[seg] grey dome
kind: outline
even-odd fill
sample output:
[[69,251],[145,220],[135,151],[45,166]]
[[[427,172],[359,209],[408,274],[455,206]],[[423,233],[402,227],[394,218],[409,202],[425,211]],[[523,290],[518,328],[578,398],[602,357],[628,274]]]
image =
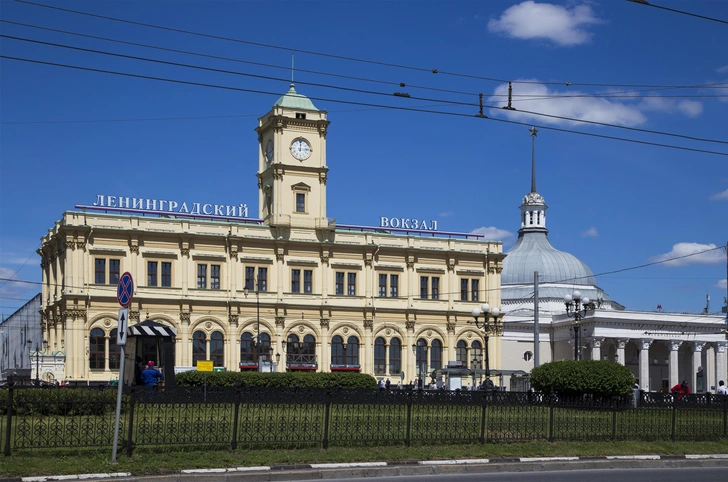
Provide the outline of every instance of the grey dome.
[[520,235],[516,243],[508,252],[503,262],[503,268],[501,276],[501,285],[518,284],[533,284],[534,271],[539,271],[539,277],[542,282],[549,283],[561,282],[566,284],[596,286],[596,280],[593,273],[587,265],[571,254],[555,249],[551,244],[545,232],[527,232]]

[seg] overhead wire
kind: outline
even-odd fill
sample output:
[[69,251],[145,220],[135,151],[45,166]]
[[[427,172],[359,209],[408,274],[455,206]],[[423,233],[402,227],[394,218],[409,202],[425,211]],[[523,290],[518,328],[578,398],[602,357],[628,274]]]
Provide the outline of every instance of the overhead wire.
[[[287,79],[269,76],[182,63],[105,51],[31,39],[4,34],[0,34],[0,38],[5,38],[25,42],[73,50],[141,61],[200,70],[248,77],[260,79],[287,82]],[[728,145],[728,141],[690,136],[614,124],[542,113],[518,109],[517,112],[539,117],[543,117],[614,128],[625,130],[679,138],[701,142],[708,142]],[[382,92],[304,81],[299,84],[371,95],[391,97],[392,92]],[[478,108],[479,104],[475,103],[413,96],[409,96],[408,99],[445,104]],[[483,105],[485,109],[501,111],[502,107]]]
[[435,68],[425,68],[393,63],[327,53],[257,42],[177,28],[164,26],[77,10],[34,2],[27,0],[13,0],[18,3],[80,15],[166,31],[250,45],[311,55],[396,68],[414,71],[454,76],[503,83],[511,82],[521,84],[535,84],[558,85],[604,87],[639,87],[662,88],[695,88],[690,86],[609,83],[590,83],[563,81],[557,81],[545,82],[507,79],[474,75],[447,71]]
[[692,13],[658,5],[651,3],[646,0],[626,0],[629,2],[647,6],[668,11],[698,18],[725,24],[728,24],[728,21],[715,18]]
[[[396,110],[444,115],[458,117],[479,118],[485,120],[521,126],[531,127],[558,132],[569,133],[591,137],[652,146],[728,157],[728,153],[640,140],[573,130],[551,126],[539,125],[529,122],[522,122],[506,119],[453,112],[388,105],[309,96],[309,99],[343,104],[382,108]],[[183,85],[191,85],[226,90],[280,96],[280,93],[261,90],[227,86],[159,77],[87,67],[17,57],[1,54],[0,58],[35,64],[46,65],[134,78],[167,82]],[[447,102],[453,104],[457,102]]]

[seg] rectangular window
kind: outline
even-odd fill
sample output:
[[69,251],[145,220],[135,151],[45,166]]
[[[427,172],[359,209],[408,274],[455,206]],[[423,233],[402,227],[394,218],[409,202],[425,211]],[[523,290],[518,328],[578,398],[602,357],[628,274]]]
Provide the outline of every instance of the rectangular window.
[[301,271],[300,269],[294,269],[293,271],[292,269],[291,288],[291,292],[294,293],[300,293]]
[[109,284],[117,285],[119,281],[120,275],[120,259],[109,259]]
[[471,282],[471,301],[478,301],[479,299],[479,280],[477,279],[472,279]]
[[306,113],[296,113],[295,115],[296,119],[306,119]]
[[162,262],[161,265],[162,272],[161,275],[161,286],[166,287],[171,287],[171,274],[172,262]]
[[95,259],[95,284],[105,284],[106,278],[106,259]]
[[210,289],[220,289],[220,265],[210,265]]
[[305,205],[305,194],[303,193],[296,193],[296,212],[298,212],[302,213],[306,212]]
[[390,276],[390,296],[395,298],[398,297],[398,276],[399,275],[393,274],[391,275]]
[[336,272],[336,276],[335,293],[337,295],[343,295],[344,293],[344,274],[346,273],[340,272]]
[[312,293],[312,279],[313,271],[311,270],[304,270],[304,293],[308,294]]
[[254,290],[255,271],[255,267],[246,267],[245,270],[245,283],[244,288],[250,290],[250,291]]
[[427,299],[428,297],[428,285],[429,277],[424,276],[420,276],[420,298],[423,299]]
[[440,278],[438,277],[432,277],[432,290],[431,288],[432,299],[435,300],[439,299],[439,284]]
[[158,262],[154,261],[149,261],[147,264],[147,286],[156,287],[158,282],[157,278]]
[[350,296],[355,296],[356,294],[356,273],[348,273],[347,282],[347,294]]
[[461,279],[461,283],[460,298],[461,301],[467,301],[468,299],[468,279]]
[[203,264],[198,264],[197,275],[197,289],[207,289],[207,265]]
[[385,274],[380,274],[379,277],[379,297],[386,297],[387,295],[387,275]]
[[258,291],[265,292],[267,291],[267,273],[268,269],[266,268],[258,268]]

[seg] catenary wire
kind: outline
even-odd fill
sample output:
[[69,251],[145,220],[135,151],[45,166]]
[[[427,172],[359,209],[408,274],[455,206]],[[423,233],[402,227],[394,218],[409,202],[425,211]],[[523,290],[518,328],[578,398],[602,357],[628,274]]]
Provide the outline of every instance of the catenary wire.
[[[558,132],[569,133],[591,137],[652,146],[728,157],[728,153],[653,142],[619,137],[573,130],[505,119],[452,112],[426,109],[418,109],[409,107],[377,104],[320,97],[309,97],[309,99],[343,104],[373,107],[413,112],[446,115],[456,117],[480,118],[486,120],[508,124],[531,127]],[[46,65],[134,78],[167,82],[183,85],[191,85],[226,90],[276,96],[280,96],[280,93],[251,89],[188,81],[106,70],[17,57],[2,54],[0,58],[35,64]]]
[[[307,50],[274,45],[211,34],[152,24],[92,13],[33,2],[26,0],[14,0],[19,3],[70,13],[151,28],[197,36],[240,43],[255,46],[325,57],[370,64],[416,71],[504,83],[510,82],[508,79],[494,78],[439,70],[371,60]],[[644,87],[661,88],[666,87],[670,88],[683,87],[687,88],[689,86],[676,86],[637,84],[597,83],[557,82],[517,81],[509,80],[514,83],[531,84],[564,85],[602,87]]]
[[684,11],[679,10],[666,7],[650,3],[646,0],[626,0],[631,3],[635,3],[651,7],[685,15],[707,20],[725,24],[728,24],[728,21],[719,19],[713,17],[709,17]]
[[[122,40],[41,26],[3,19],[0,22],[30,28],[82,37],[163,51],[246,64],[284,70],[290,70],[291,67],[215,55],[163,47],[147,44]],[[600,97],[618,97],[623,94],[646,92],[654,92],[660,90],[667,90],[679,88],[702,89],[728,89],[728,82],[690,86],[666,87],[651,89],[630,90],[596,94],[574,94],[564,95],[554,94],[547,96],[535,96],[531,94],[511,94],[510,98],[528,97],[532,100],[545,98]],[[431,87],[406,83],[339,74],[298,68],[296,71],[312,74],[387,85],[449,93],[477,97],[478,93]],[[678,96],[623,96],[630,98],[655,97],[723,97],[723,95],[712,96],[680,95]],[[489,97],[509,97],[509,94],[490,94]]]
[[[228,70],[181,63],[105,51],[18,37],[4,34],[0,34],[0,38],[6,38],[19,41],[33,43],[55,47],[117,57],[148,62],[226,74],[278,81],[288,81],[281,78]],[[632,131],[685,139],[695,141],[728,144],[728,141],[717,140],[651,130],[587,120],[523,110],[518,109],[518,112],[535,116],[551,118],[578,123],[583,123]],[[299,84],[365,94],[390,97],[393,93],[372,91],[333,85],[309,82],[299,82]],[[467,102],[409,96],[408,99],[454,105],[478,108],[479,104]],[[489,110],[496,109],[500,111],[502,107],[482,105]]]

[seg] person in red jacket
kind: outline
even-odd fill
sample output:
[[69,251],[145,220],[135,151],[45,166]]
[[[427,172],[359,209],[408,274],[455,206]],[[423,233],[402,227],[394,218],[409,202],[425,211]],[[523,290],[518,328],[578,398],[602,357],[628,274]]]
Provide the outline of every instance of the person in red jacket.
[[690,388],[688,384],[687,380],[683,380],[681,384],[678,384],[671,388],[671,392],[678,395],[678,399],[680,399],[682,395],[686,395],[690,394]]

